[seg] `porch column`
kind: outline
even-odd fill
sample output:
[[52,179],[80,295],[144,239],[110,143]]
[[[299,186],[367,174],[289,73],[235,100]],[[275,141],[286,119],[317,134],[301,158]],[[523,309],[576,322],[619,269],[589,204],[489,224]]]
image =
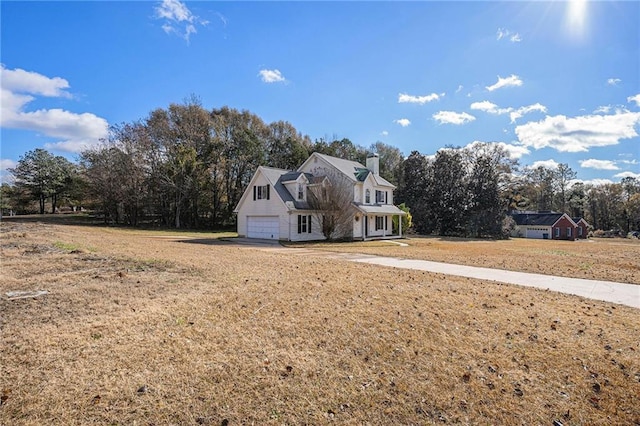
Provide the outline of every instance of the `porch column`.
[[402,237],[402,216],[400,215],[398,215],[399,219],[399,237]]

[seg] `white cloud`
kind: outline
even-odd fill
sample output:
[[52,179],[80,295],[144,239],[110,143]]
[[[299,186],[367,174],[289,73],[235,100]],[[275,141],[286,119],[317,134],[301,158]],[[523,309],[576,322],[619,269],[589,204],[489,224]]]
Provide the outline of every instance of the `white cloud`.
[[508,29],[498,28],[496,35],[496,39],[498,40],[507,39],[507,38],[512,42],[519,42],[522,40],[520,35],[518,33],[514,33]]
[[640,106],[640,94],[636,94],[636,95],[628,97],[627,100],[628,103],[635,102],[636,106]]
[[491,114],[495,114],[499,115],[504,114],[511,112],[514,108],[499,108],[498,105],[488,101],[483,101],[479,102],[475,102],[470,105],[470,108],[474,110],[478,110],[486,112]]
[[628,171],[623,172],[619,173],[613,176],[616,178],[618,178],[622,179],[628,177],[632,177],[638,179],[640,179],[640,173],[635,173]]
[[409,119],[404,118],[400,119],[394,120],[394,123],[398,124],[403,127],[406,127],[410,125],[411,123],[411,121]]
[[586,160],[579,161],[581,168],[591,168],[601,170],[619,170],[619,167],[616,166],[615,162],[610,160],[605,160],[590,159]]
[[268,83],[285,82],[286,80],[282,73],[277,69],[271,70],[265,69],[261,69],[258,74],[261,78],[263,82]]
[[522,86],[523,84],[522,80],[516,75],[512,74],[511,76],[504,78],[498,77],[498,81],[494,84],[490,86],[486,86],[487,91],[493,91],[501,88],[506,87]]
[[437,113],[433,114],[433,118],[441,124],[448,124],[461,125],[475,120],[475,117],[465,112],[459,113],[452,111],[440,111]]
[[65,90],[70,87],[68,81],[59,77],[50,78],[35,72],[30,72],[18,68],[11,70],[5,68],[4,64],[0,64],[0,74],[2,82],[2,88],[12,92],[29,93],[34,95],[38,95],[50,97],[62,97],[71,98],[71,95]]
[[610,78],[607,80],[607,84],[610,85],[615,86],[619,84],[622,80],[618,78]]
[[477,145],[481,144],[490,147],[494,146],[498,146],[505,150],[509,155],[510,159],[518,159],[525,155],[530,154],[530,151],[526,147],[513,145],[503,142],[490,142],[474,141],[466,146],[466,148],[472,148]]
[[18,164],[10,159],[0,159],[0,183],[7,183],[11,184],[14,182],[14,178],[12,174],[7,169],[13,168]]
[[95,144],[107,136],[108,124],[106,120],[91,113],[75,113],[57,108],[32,111],[25,111],[28,104],[36,98],[32,95],[67,97],[72,97],[69,93],[63,90],[69,87],[68,81],[58,77],[50,78],[34,72],[28,72],[21,70],[10,70],[1,65],[0,69],[3,85],[0,98],[0,126],[4,128],[22,129],[40,133],[48,137],[58,139],[58,142],[47,144],[46,147],[72,152],[79,152],[83,149]]
[[389,132],[385,130],[386,131],[382,131],[381,134],[381,136],[388,136],[389,134]]
[[592,112],[595,114],[601,114],[599,113],[607,114],[611,111],[612,107],[611,105],[608,105],[604,106],[600,106]]
[[554,116],[549,116],[538,122],[530,122],[516,127],[515,132],[522,145],[536,149],[540,149],[548,147],[555,149],[560,152],[586,152],[592,147],[600,147],[618,144],[621,139],[627,139],[639,136],[634,127],[640,122],[640,113],[634,113],[628,112],[618,112],[612,115],[589,115],[570,118],[562,115]]
[[525,114],[535,111],[546,113],[548,108],[538,103],[527,106],[525,106],[515,109],[511,107],[503,108],[498,107],[498,105],[488,101],[482,101],[480,102],[475,102],[470,105],[470,109],[483,111],[491,114],[500,115],[510,113],[510,118],[512,123],[519,118],[520,118]]
[[400,93],[398,97],[398,103],[415,103],[423,105],[424,104],[435,100],[439,100],[445,93],[438,94],[432,93],[428,95],[418,96],[411,95],[404,93]]
[[155,7],[156,18],[165,20],[162,29],[168,34],[173,33],[184,39],[189,43],[191,34],[197,33],[196,25],[206,26],[209,22],[195,15],[188,9],[186,5],[178,0],[163,0],[160,5]]
[[9,169],[10,168],[14,168],[17,164],[16,162],[10,159],[0,159],[0,171],[5,171]]
[[547,113],[547,108],[539,103],[521,107],[517,109],[510,112],[510,118],[512,123],[513,123],[520,118],[525,114],[536,111],[543,113]]
[[586,185],[599,186],[607,184],[611,184],[615,183],[611,180],[609,179],[605,179],[595,178],[597,179],[585,180],[576,179],[573,183],[577,183],[578,182],[582,183]]
[[640,162],[638,160],[634,159],[630,160],[619,160],[617,161],[624,164],[635,165],[640,164]]
[[549,169],[555,169],[558,167],[559,163],[552,159],[548,159],[550,160],[543,160],[537,161],[526,167],[529,169],[535,169],[539,167],[541,167]]
[[455,92],[456,93],[460,93],[458,92],[462,91],[463,87],[463,85],[459,85]]

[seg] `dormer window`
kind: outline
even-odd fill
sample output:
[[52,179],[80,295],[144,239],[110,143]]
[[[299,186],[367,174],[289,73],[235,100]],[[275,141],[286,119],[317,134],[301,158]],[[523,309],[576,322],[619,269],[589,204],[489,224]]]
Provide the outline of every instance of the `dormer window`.
[[304,189],[302,184],[298,184],[297,190],[298,188],[297,195],[297,199],[299,200],[303,200],[304,198]]
[[387,204],[387,191],[382,191],[376,190],[376,204]]
[[365,204],[370,204],[371,194],[369,189],[366,189],[365,194]]

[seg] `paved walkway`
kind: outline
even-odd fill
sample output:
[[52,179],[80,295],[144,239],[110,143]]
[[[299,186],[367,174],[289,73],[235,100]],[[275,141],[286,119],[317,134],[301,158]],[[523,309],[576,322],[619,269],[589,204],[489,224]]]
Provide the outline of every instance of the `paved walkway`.
[[539,274],[509,271],[504,270],[419,260],[405,259],[362,254],[327,252],[313,249],[285,248],[270,248],[267,250],[276,251],[283,250],[290,254],[306,254],[321,257],[346,260],[356,262],[390,267],[425,271],[472,278],[531,287],[571,294],[588,298],[640,308],[640,285],[604,281],[562,277]]
[[399,268],[420,270],[506,283],[551,290],[598,300],[621,304],[640,309],[640,285],[603,281],[561,277],[530,273],[517,272],[486,268],[450,264],[420,260],[401,259],[384,257],[359,255],[348,260],[357,262],[387,266]]

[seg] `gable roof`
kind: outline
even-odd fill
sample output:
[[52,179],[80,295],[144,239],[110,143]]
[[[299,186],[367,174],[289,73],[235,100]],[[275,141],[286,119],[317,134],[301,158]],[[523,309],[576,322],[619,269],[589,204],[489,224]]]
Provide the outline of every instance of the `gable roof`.
[[275,188],[276,184],[282,175],[291,172],[287,170],[263,166],[259,166],[252,178],[234,210],[235,213],[238,213],[240,206],[244,203],[245,199],[249,196],[250,189],[259,175],[261,175]]
[[291,179],[286,180],[285,175],[282,175],[274,185],[273,185],[275,190],[278,195],[288,208],[291,206],[295,207],[295,209],[300,209],[302,210],[310,208],[307,202],[303,200],[298,200],[295,198],[293,196],[285,186],[283,182],[290,181]]
[[305,175],[308,181],[312,181],[313,175],[309,173],[305,173],[298,171],[287,171],[287,173],[283,174],[280,178],[282,182],[287,182],[296,181],[300,176],[301,175]]
[[[264,166],[257,167],[262,173],[263,176],[268,180],[270,184],[275,185],[281,177],[281,176],[286,175],[290,173],[295,173],[297,172],[292,172],[288,170],[281,169],[268,167]],[[296,176],[295,178],[289,180],[295,180]]]
[[517,225],[534,226],[552,226],[559,220],[565,215],[570,221],[575,222],[567,215],[563,213],[546,212],[544,213],[535,213],[529,212],[523,213],[519,213],[511,213],[512,218],[513,218]]
[[395,188],[395,186],[380,176],[375,174],[359,162],[334,157],[316,152],[314,152],[298,169],[300,172],[306,164],[314,157],[320,158],[346,176],[353,182],[364,182],[369,174],[372,175],[377,185]]
[[575,217],[571,219],[577,224],[582,221],[586,226],[590,226],[583,217]]
[[[263,174],[271,183],[280,199],[284,202],[287,207],[293,206],[297,209],[308,209],[309,207],[306,201],[295,199],[288,189],[284,186],[284,182],[289,182],[294,181],[303,173],[294,171],[264,167],[259,167]],[[308,178],[312,176],[312,174],[304,173]]]

